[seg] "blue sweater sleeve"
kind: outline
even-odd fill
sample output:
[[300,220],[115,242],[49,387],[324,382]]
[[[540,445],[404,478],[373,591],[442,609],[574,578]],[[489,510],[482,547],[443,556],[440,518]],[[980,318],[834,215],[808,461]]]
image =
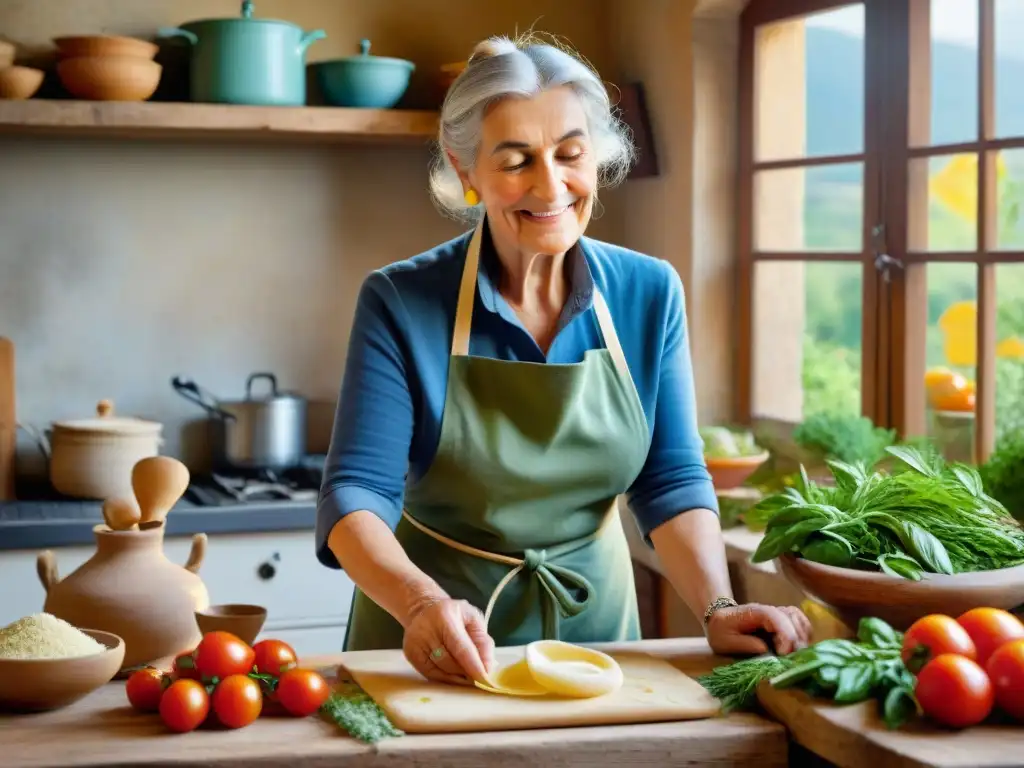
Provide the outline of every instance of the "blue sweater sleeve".
[[359,293],[348,349],[346,366],[318,503],[315,538],[317,557],[326,566],[337,569],[341,566],[326,544],[330,531],[342,517],[354,511],[365,510],[377,515],[394,529],[400,519],[413,425],[413,404],[407,377],[408,360],[402,350],[399,323],[402,304],[390,279],[382,273],[374,272],[364,282]]
[[626,496],[646,543],[650,544],[649,532],[681,513],[698,508],[707,508],[718,513],[718,502],[703,456],[703,444],[698,431],[693,376],[686,321],[684,292],[681,280],[673,267],[665,262],[664,267],[668,273],[665,318],[666,325],[654,413],[654,424],[651,444],[645,465]]

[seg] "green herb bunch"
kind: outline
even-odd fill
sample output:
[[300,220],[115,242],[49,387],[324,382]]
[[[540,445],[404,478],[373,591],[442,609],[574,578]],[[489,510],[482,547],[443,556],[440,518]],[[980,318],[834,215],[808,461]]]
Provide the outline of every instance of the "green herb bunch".
[[797,553],[806,559],[832,566],[877,571],[918,581],[924,573],[949,574],[1001,569],[1024,563],[1024,530],[1000,502],[986,494],[979,471],[964,464],[946,464],[936,453],[903,445],[887,447],[886,452],[897,461],[891,473],[867,470],[863,463],[827,462],[835,481],[834,487],[816,485],[801,467],[801,482],[761,501],[746,514],[747,519],[765,526],[765,534],[751,561],[765,562],[787,553]]
[[913,691],[917,680],[901,659],[903,635],[878,618],[865,618],[860,621],[856,641],[843,639],[826,640],[783,657],[766,656],[748,659],[718,668],[697,680],[720,701],[724,712],[754,708],[757,688],[764,681],[777,688],[799,688],[814,696],[850,704],[874,698],[880,702],[884,721],[890,729],[898,727],[919,711]]
[[793,440],[800,446],[821,458],[850,463],[862,463],[870,467],[883,458],[886,446],[893,444],[897,440],[895,431],[876,427],[870,418],[826,411],[810,415],[797,426],[793,433]]

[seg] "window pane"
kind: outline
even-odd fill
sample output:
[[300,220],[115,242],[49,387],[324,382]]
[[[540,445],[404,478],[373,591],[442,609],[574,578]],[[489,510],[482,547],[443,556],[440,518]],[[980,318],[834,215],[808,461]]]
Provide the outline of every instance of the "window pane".
[[863,208],[863,165],[858,163],[760,171],[754,176],[754,200],[756,216],[754,244],[755,250],[773,252],[823,251],[860,252],[862,248]]
[[755,157],[761,161],[829,155],[862,153],[864,148],[864,6],[859,3],[805,17],[769,24],[758,29],[755,43],[756,117]]
[[805,262],[761,261],[754,265],[753,412],[755,416],[797,423],[810,414],[825,411],[857,415],[861,413],[861,382],[862,264],[858,262]]
[[1024,434],[1024,264],[999,264],[996,268],[997,323],[996,370],[996,440],[998,446],[999,441],[1012,433]]
[[927,313],[925,386],[929,434],[948,460],[969,462],[973,460],[977,314],[977,266],[966,263],[932,263],[927,266],[928,309]]
[[1022,208],[1024,208],[1024,149],[1012,149],[998,152],[996,163],[997,189],[997,236],[996,247],[1003,250],[1024,250],[1024,221],[1022,221]]
[[908,229],[908,246],[911,251],[975,251],[977,247],[978,158],[976,154],[960,154],[911,159],[909,172]]
[[[931,0],[930,9],[930,136],[912,136],[913,144],[935,145],[978,140],[979,103],[978,90],[978,2],[974,0]],[[916,99],[912,91],[911,103],[914,108]]]
[[1003,138],[1024,136],[1024,90],[1021,86],[1024,81],[1024,0],[995,0],[995,91],[996,135]]

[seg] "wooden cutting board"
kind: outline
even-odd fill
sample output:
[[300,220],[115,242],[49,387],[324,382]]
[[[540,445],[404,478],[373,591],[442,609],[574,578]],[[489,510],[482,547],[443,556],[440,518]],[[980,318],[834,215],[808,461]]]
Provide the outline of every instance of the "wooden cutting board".
[[[719,704],[700,684],[666,661],[643,653],[615,651],[611,653],[623,669],[625,680],[623,687],[615,693],[593,699],[574,699],[551,696],[522,698],[489,693],[473,687],[440,684],[426,680],[409,665],[400,650],[343,652],[341,666],[385,712],[394,725],[409,733],[470,732],[692,720],[709,718],[719,714]],[[500,664],[507,664],[523,659],[523,648],[502,648],[495,653]]]
[[13,500],[15,496],[14,476],[15,470],[15,452],[17,432],[15,388],[15,350],[13,342],[8,338],[0,337],[0,500]]

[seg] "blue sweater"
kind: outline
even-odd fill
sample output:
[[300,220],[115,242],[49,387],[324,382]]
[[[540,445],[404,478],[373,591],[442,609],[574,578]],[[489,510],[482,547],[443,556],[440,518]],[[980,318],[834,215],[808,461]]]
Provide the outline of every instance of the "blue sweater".
[[[326,545],[330,531],[342,516],[363,509],[376,514],[394,530],[401,516],[405,485],[415,483],[430,466],[439,440],[456,303],[470,232],[409,259],[370,273],[359,292],[336,417],[319,499],[316,532],[316,556],[326,567],[341,567]],[[571,291],[554,341],[546,357],[497,290],[498,261],[485,229],[470,343],[470,355],[500,359],[560,364],[581,362],[586,351],[603,347],[591,302],[595,284],[606,299],[651,431],[651,443],[645,466],[626,495],[637,524],[646,541],[650,531],[678,514],[697,508],[718,509],[716,496],[703,459],[703,446],[697,430],[694,390],[681,278],[667,262],[585,237],[570,266]]]

